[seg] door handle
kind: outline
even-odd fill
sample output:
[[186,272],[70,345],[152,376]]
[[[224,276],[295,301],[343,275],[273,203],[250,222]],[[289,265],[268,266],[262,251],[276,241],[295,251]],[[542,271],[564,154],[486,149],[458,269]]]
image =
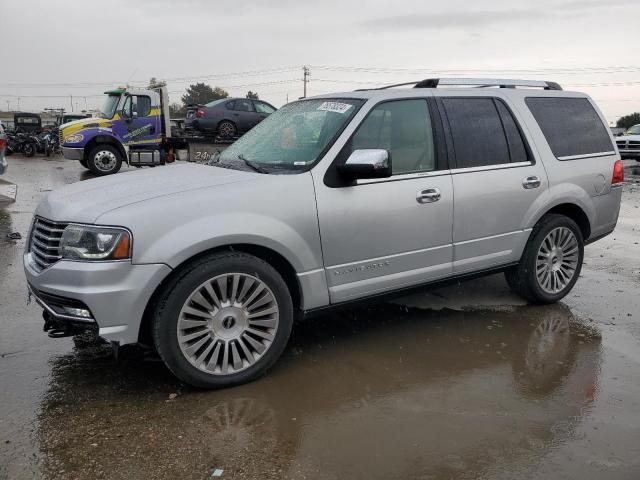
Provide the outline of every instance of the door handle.
[[417,202],[423,204],[427,203],[431,203],[439,201],[441,197],[441,191],[437,188],[430,188],[417,192],[416,197]]
[[530,189],[537,188],[541,185],[541,181],[539,177],[537,176],[529,176],[525,178],[524,178],[522,182],[522,186],[526,189]]

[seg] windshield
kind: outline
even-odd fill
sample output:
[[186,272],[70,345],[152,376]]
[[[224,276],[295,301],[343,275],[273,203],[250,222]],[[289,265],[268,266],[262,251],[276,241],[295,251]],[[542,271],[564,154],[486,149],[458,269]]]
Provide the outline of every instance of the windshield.
[[112,118],[117,108],[120,97],[120,95],[108,95],[100,111],[100,118],[110,119]]
[[627,129],[625,133],[627,135],[640,135],[640,123],[639,125],[635,125]]
[[270,169],[305,170],[314,163],[327,146],[331,144],[364,102],[364,100],[350,99],[314,99],[290,103],[269,116],[223,152],[219,158],[219,163],[228,165],[247,164],[253,169],[267,173]]

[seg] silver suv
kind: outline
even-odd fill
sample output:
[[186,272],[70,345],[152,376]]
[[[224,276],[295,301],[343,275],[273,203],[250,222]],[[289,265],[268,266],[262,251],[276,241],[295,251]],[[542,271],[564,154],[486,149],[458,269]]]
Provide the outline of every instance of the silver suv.
[[564,91],[555,83],[538,81],[430,79],[416,83],[414,88],[384,88],[313,97],[285,105],[231,146],[212,165],[182,164],[75,183],[52,193],[38,205],[23,261],[30,291],[45,310],[46,328],[53,337],[92,327],[113,345],[140,343],[153,345],[172,373],[191,385],[208,388],[243,383],[264,373],[282,353],[297,315],[454,278],[504,271],[510,287],[532,303],[557,302],[569,292],[580,275],[584,245],[613,232],[620,207],[623,166],[604,119],[588,95]]

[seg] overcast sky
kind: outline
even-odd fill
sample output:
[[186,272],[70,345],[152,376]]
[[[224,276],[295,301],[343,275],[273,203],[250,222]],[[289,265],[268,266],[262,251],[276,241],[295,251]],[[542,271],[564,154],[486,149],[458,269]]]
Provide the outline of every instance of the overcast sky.
[[302,65],[310,65],[309,95],[438,76],[488,76],[558,80],[565,88],[585,91],[593,96],[609,120],[640,109],[640,0],[493,0],[475,1],[331,0],[308,2],[297,0],[220,2],[204,0],[69,1],[0,0],[0,109],[16,108],[20,96],[20,109],[33,111],[48,107],[71,107],[71,94],[75,108],[98,107],[104,89],[127,83],[143,86],[151,76],[166,80],[175,102],[188,84],[198,80],[227,89],[231,95],[243,95],[250,89],[259,93],[260,97],[279,106],[302,95]]

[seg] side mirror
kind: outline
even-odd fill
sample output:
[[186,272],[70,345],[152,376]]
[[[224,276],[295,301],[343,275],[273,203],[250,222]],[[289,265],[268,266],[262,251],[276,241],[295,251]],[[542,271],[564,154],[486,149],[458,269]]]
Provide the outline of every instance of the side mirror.
[[346,161],[343,165],[338,166],[338,170],[342,176],[350,180],[374,178],[386,178],[392,176],[391,156],[387,149],[361,149],[353,151]]

